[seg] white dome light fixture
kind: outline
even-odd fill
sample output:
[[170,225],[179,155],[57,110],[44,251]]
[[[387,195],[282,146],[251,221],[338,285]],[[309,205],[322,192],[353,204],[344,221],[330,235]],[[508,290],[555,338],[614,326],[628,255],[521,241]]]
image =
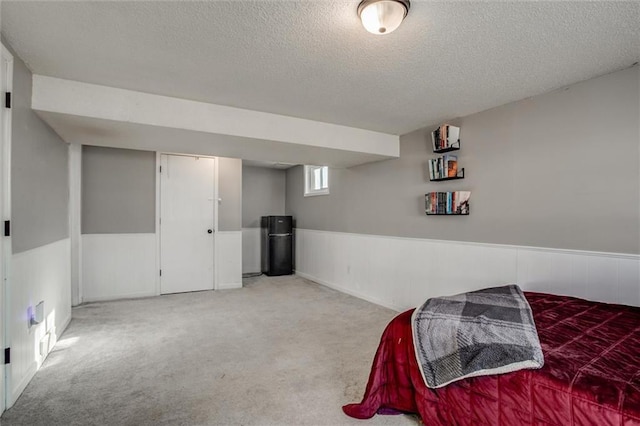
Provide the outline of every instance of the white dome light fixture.
[[410,0],[363,0],[358,7],[358,14],[366,30],[371,33],[379,35],[388,34],[392,32],[398,28],[407,14],[410,7]]

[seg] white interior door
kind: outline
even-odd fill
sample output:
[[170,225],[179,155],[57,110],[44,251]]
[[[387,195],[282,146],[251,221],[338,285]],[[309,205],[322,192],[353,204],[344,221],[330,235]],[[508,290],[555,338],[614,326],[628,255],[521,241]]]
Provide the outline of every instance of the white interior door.
[[[0,74],[1,87],[0,140],[0,223],[10,219],[10,160],[11,138],[11,111],[5,103],[5,94],[12,91],[13,55],[2,45],[1,49]],[[7,408],[8,386],[10,375],[9,366],[4,364],[4,349],[10,346],[10,335],[8,330],[9,306],[9,284],[7,279],[9,267],[8,261],[11,255],[11,240],[0,230],[0,342],[1,346],[0,357],[0,415]]]
[[207,290],[214,289],[214,258],[215,218],[215,159],[211,158],[173,155],[161,155],[161,182],[160,245],[161,270],[160,285],[162,294]]

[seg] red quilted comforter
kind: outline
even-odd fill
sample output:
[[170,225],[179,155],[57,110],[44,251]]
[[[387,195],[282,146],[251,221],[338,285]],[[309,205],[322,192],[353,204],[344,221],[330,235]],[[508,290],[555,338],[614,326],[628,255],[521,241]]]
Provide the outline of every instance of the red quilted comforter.
[[415,357],[411,329],[411,310],[399,315],[386,327],[376,354],[363,400],[360,404],[350,404],[343,407],[344,412],[350,416],[363,419],[372,417],[375,413],[385,414],[402,412],[419,414],[426,425],[612,425],[623,426],[640,425],[640,308],[586,301],[581,299],[537,293],[525,293],[531,307],[545,358],[545,366],[539,370],[525,370],[509,374],[466,379],[436,390],[428,389],[423,382]]

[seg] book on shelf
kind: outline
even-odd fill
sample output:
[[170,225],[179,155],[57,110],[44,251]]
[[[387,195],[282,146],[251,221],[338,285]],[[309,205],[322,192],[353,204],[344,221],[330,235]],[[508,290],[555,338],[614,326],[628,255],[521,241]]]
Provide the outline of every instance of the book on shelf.
[[439,149],[440,137],[439,132],[439,128],[431,132],[432,140],[433,151],[437,151]]
[[437,195],[436,191],[431,193],[425,194],[426,212],[428,214],[435,214],[437,209],[438,203]]
[[435,180],[439,179],[457,177],[458,175],[458,161],[457,156],[453,155],[443,155],[445,156],[434,158],[436,159],[430,159],[428,164],[430,180]]
[[456,156],[451,155],[447,156],[446,165],[447,163],[446,171],[447,169],[446,177],[456,177],[457,175],[457,156]]
[[469,215],[469,202],[471,191],[450,191],[448,192],[433,192],[425,194],[425,213],[429,215]]
[[470,191],[458,191],[458,199],[456,204],[455,209],[456,214],[469,214],[469,201],[471,193]]
[[460,128],[455,126],[445,124],[440,126],[431,133],[432,144],[433,146],[433,151],[437,151],[453,147],[459,148],[459,144]]
[[455,146],[458,144],[459,140],[460,128],[455,126],[448,126],[447,139],[447,146]]

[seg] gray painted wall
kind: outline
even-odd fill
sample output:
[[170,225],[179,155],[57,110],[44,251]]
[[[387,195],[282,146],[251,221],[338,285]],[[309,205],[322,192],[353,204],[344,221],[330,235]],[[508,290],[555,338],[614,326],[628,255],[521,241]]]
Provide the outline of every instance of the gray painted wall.
[[261,216],[270,215],[285,215],[285,200],[286,174],[285,170],[281,170],[269,168],[248,166],[242,166],[242,228],[253,228],[260,227],[260,220]]
[[[155,152],[91,146],[83,146],[82,161],[82,234],[124,233],[155,233],[155,181],[156,177],[155,162]],[[241,227],[242,203],[242,171],[241,160],[219,157],[219,196],[222,200],[219,206],[219,231],[239,231]]]
[[[31,110],[32,74],[13,51],[14,56],[12,120],[11,192],[12,248],[14,254],[32,249],[69,237],[68,205],[69,201],[68,166],[68,145]],[[3,45],[8,46],[4,40]]]
[[[435,156],[430,150],[430,127],[402,136],[400,158],[341,170],[330,170],[330,195],[304,198],[302,166],[287,171],[286,212],[295,216],[299,228],[371,234],[627,253],[640,253],[640,70],[638,66],[576,84],[553,92],[520,101],[452,121],[461,127],[462,150],[458,151],[459,167],[465,167],[467,177],[463,180],[435,184],[428,181],[427,160]],[[428,216],[424,215],[424,195],[427,191],[471,190],[470,217]]]
[[219,197],[223,201],[219,204],[218,217],[218,229],[221,231],[240,231],[242,224],[242,160],[230,158],[219,157],[218,166],[218,185]]
[[82,153],[82,234],[143,233],[155,233],[155,177],[155,152],[89,146],[83,146]]

